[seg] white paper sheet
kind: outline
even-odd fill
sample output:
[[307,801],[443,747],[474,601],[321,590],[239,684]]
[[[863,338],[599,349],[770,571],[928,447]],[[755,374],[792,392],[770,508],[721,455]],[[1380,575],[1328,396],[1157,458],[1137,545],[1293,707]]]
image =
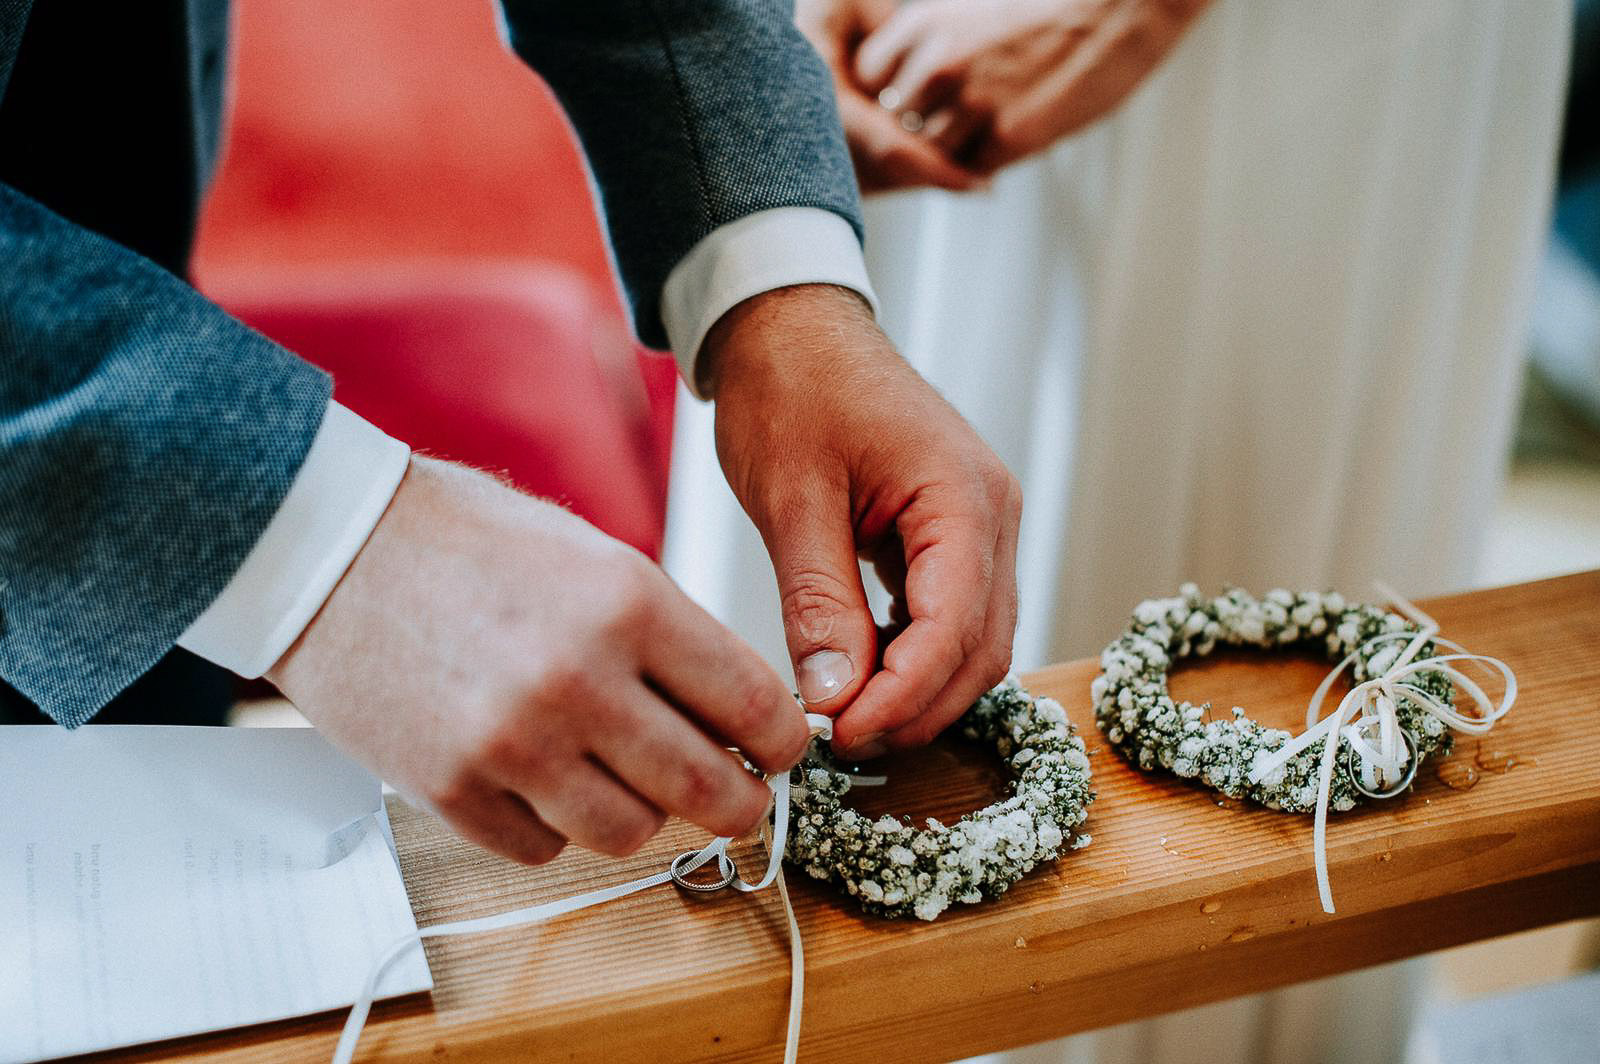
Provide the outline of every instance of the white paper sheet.
[[[388,833],[378,781],[311,730],[91,726],[72,732],[53,727],[0,727],[0,1062],[42,1059],[319,1012],[351,1003],[375,955],[415,925]],[[380,987],[380,998],[428,989],[433,984],[421,949],[393,965]]]

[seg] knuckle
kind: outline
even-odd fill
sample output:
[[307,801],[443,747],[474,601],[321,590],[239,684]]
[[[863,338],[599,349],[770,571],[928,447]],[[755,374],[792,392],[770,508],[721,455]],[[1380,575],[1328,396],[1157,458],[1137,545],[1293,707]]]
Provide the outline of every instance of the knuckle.
[[984,689],[988,690],[1003,680],[1009,671],[1012,660],[1012,653],[1008,642],[998,642],[980,656],[980,675],[982,676]]
[[893,736],[892,745],[901,749],[924,746],[933,741],[942,729],[939,723],[929,715],[925,714],[901,728]]
[[782,614],[791,633],[808,645],[819,646],[828,642],[833,635],[837,619],[847,607],[848,595],[846,587],[838,577],[815,568],[787,573],[781,604]]
[[714,815],[720,804],[726,787],[723,773],[708,763],[696,759],[681,766],[677,775],[676,784],[678,803],[690,819]]
[[478,761],[482,774],[498,779],[512,780],[525,784],[552,779],[551,753],[548,744],[531,740],[527,732],[503,729],[488,738],[480,748]]
[[982,459],[979,466],[979,478],[993,502],[1001,502],[1008,498],[1013,491],[1020,497],[1021,491],[1019,483],[1008,467],[996,456],[989,454]]
[[1022,510],[1024,501],[1022,488],[1020,482],[1016,476],[1008,470],[1004,470],[1002,481],[1002,503],[1006,511],[1013,519],[1019,516]]
[[519,675],[516,688],[499,696],[500,709],[518,703],[537,706],[552,700],[565,698],[577,692],[584,680],[584,673],[579,654],[570,650],[558,650],[552,649],[539,660],[527,663],[525,672]]
[[756,754],[768,745],[766,741],[772,721],[771,700],[764,684],[745,679],[739,683],[739,688],[732,703],[734,707],[727,723],[732,738],[738,743],[754,745],[757,749],[743,751],[748,754]]
[[984,633],[975,625],[963,625],[956,628],[954,638],[958,660],[963,662],[974,659],[984,647]]
[[477,791],[476,781],[464,771],[448,775],[442,782],[425,790],[422,797],[438,814],[448,820],[454,821],[464,818]]
[[[933,66],[926,83],[932,90],[945,91],[965,78],[967,70],[967,62],[963,56],[955,54],[946,54]],[[950,53],[951,45],[947,45],[940,50]]]
[[1015,122],[1005,120],[1003,116],[997,115],[989,130],[989,158],[1008,160],[1023,152],[1023,142],[1020,126]]
[[654,607],[659,590],[659,575],[652,564],[630,550],[612,568],[608,594],[601,599],[602,625],[608,634],[638,634],[646,627],[655,612]]
[[521,765],[527,755],[520,733],[507,728],[502,728],[486,735],[479,743],[475,756],[477,763],[492,774],[497,774]]
[[956,104],[960,110],[975,118],[982,119],[992,116],[996,110],[994,102],[987,93],[969,83],[963,86],[957,95]]

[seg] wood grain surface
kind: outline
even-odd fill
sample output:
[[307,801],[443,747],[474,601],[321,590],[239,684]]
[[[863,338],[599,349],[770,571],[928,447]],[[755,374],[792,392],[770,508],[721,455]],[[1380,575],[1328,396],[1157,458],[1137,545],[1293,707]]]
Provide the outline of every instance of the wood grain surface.
[[[949,1060],[1319,977],[1600,911],[1600,572],[1428,602],[1449,637],[1512,664],[1522,686],[1517,706],[1486,740],[1463,739],[1448,762],[1426,765],[1411,795],[1333,818],[1328,847],[1337,915],[1321,913],[1313,878],[1310,818],[1264,811],[1165,776],[1138,774],[1103,744],[1093,725],[1087,691],[1097,666],[1090,660],[1046,668],[1024,679],[1032,690],[1061,699],[1089,744],[1098,798],[1090,813],[1091,846],[1032,873],[999,902],[953,910],[931,924],[870,918],[829,888],[788,873],[807,953],[802,1061]],[[376,1006],[358,1060],[769,1061],[779,1059],[788,993],[787,947],[777,893],[691,897],[665,886],[538,927],[429,943],[434,992]],[[643,876],[704,836],[678,823],[635,858],[619,862],[572,850],[546,868],[520,868],[459,841],[433,819],[396,802],[390,807],[406,881],[420,924],[494,912]],[[1325,665],[1313,658],[1224,655],[1173,673],[1174,694],[1244,707],[1260,720],[1296,727]],[[988,802],[1001,787],[992,756],[944,741],[929,750],[883,762],[892,784],[860,795],[862,808],[947,817]],[[144,1048],[123,1058],[259,1061],[328,1059],[343,1016],[332,1014]]]

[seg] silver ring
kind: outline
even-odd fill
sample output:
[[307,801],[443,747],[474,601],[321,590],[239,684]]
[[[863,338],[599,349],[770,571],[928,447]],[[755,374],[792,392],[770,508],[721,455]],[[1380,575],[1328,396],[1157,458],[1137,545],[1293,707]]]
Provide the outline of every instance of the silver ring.
[[877,94],[877,101],[881,107],[895,114],[900,127],[908,132],[917,133],[923,129],[926,123],[924,115],[914,109],[901,107],[905,101],[902,93],[892,85],[884,88]]
[[669,876],[678,887],[690,891],[700,893],[713,893],[725,888],[731,884],[736,876],[736,868],[733,861],[724,854],[718,854],[716,860],[721,876],[716,882],[702,883],[689,880],[682,866],[700,854],[700,850],[688,850],[677,856],[669,867]]
[[1400,733],[1408,751],[1408,762],[1407,769],[1402,779],[1392,787],[1384,790],[1373,790],[1366,787],[1363,782],[1356,761],[1356,751],[1347,745],[1345,752],[1345,767],[1353,785],[1361,794],[1374,799],[1388,799],[1403,793],[1413,782],[1417,773],[1420,760],[1416,741],[1408,730],[1402,727]]

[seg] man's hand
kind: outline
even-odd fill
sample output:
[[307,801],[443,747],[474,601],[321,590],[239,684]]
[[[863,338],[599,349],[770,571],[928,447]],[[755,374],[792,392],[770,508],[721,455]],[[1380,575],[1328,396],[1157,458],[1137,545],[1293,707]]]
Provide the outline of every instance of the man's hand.
[[857,85],[851,67],[858,44],[895,12],[895,0],[798,0],[795,23],[831,69],[842,123],[862,191],[868,192],[908,186],[927,185],[960,191],[981,184],[982,177],[957,163],[927,141],[902,126],[899,116],[882,107]]
[[[928,741],[1006,674],[1016,619],[1015,557],[1022,495],[1016,481],[964,420],[895,352],[860,298],[844,289],[808,284],[766,293],[736,306],[712,330],[700,355],[702,382],[716,400],[715,434],[720,459],[731,486],[762,535],[776,570],[788,643],[802,695],[813,710],[839,715],[833,743],[848,756],[863,757]],[[894,598],[894,639],[881,649],[860,578],[857,556],[868,559]]]
[[647,559],[558,507],[520,494],[485,475],[446,463],[415,457],[394,500],[323,609],[268,676],[326,735],[403,791],[429,804],[467,838],[513,859],[536,864],[554,857],[567,840],[615,856],[632,852],[653,835],[670,813],[721,835],[742,834],[764,817],[771,792],[721,747],[734,744],[764,770],[786,770],[803,752],[807,733],[802,712],[777,675],[749,648],[691,602]]
[[840,96],[875,96],[884,90],[904,108],[923,116],[922,136],[947,159],[984,175],[1038,152],[1109,114],[1159,65],[1205,6],[1208,0],[923,0],[901,6],[861,41],[848,64],[850,86],[838,88]]

